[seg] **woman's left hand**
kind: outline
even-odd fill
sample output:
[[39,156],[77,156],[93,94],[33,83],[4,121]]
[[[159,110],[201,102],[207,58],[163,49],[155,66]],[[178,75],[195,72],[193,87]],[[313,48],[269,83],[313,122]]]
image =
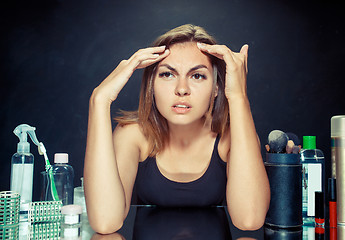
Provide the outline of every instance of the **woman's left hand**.
[[223,45],[211,45],[203,43],[197,43],[199,49],[204,52],[214,56],[220,59],[225,61],[226,67],[225,92],[225,94],[228,100],[240,97],[241,98],[247,98],[247,89],[246,80],[248,70],[247,66],[248,52],[248,45],[246,44],[242,46],[240,52],[234,52],[230,50],[227,46]]

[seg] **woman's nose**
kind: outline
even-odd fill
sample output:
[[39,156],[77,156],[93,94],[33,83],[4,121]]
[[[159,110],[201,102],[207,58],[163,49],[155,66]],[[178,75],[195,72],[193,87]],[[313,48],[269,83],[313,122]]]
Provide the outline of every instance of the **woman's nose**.
[[188,84],[188,80],[184,78],[182,78],[178,80],[177,83],[175,90],[175,94],[178,96],[185,96],[190,95],[190,89]]

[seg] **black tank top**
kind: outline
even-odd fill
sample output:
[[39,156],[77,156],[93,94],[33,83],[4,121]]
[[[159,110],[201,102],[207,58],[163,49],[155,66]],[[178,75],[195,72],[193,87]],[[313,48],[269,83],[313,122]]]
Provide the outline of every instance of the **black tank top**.
[[213,151],[209,165],[205,173],[199,178],[190,182],[177,182],[170,180],[163,175],[158,168],[155,157],[149,157],[144,161],[139,163],[138,171],[136,181],[136,192],[138,199],[138,204],[156,205],[166,207],[202,207],[216,205],[220,205],[224,203],[225,199],[227,176],[226,175],[226,163],[219,157],[218,149],[219,137],[217,137],[215,142]]

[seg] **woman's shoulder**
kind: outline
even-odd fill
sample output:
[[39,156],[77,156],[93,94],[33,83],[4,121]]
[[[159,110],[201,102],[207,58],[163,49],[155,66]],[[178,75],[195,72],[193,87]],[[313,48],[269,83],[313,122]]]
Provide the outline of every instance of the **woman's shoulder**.
[[130,124],[122,125],[118,124],[115,129],[113,135],[114,144],[119,145],[117,146],[121,145],[121,148],[125,148],[127,150],[135,151],[139,151],[140,155],[140,160],[145,159],[149,153],[148,152],[148,148],[149,146],[148,141],[138,123],[132,123],[134,124]]

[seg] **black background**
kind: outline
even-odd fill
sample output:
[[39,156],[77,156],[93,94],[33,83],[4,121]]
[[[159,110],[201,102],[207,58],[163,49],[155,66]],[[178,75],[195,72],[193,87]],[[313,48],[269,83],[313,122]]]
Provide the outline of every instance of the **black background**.
[[[330,118],[335,115],[345,114],[344,103],[344,86],[345,16],[339,1],[282,1],[234,0],[224,1],[178,0],[172,1],[152,0],[148,1],[72,0],[18,1],[14,0],[1,3],[1,41],[0,130],[0,190],[9,190],[11,156],[15,153],[18,139],[13,133],[14,128],[23,122],[36,127],[37,138],[45,144],[51,163],[55,152],[68,152],[70,157],[70,163],[75,169],[75,186],[81,185],[79,179],[82,175],[87,131],[88,101],[92,91],[117,65],[121,60],[129,58],[137,49],[147,47],[159,35],[172,28],[186,23],[190,23],[202,26],[217,38],[219,43],[228,45],[232,50],[238,51],[244,43],[249,44],[249,60],[248,93],[258,134],[261,140],[263,152],[268,133],[274,129],[297,133],[300,138],[304,135],[317,135],[317,148],[325,152],[328,177],[330,173]],[[142,71],[138,71],[124,88],[116,102],[111,106],[114,117],[119,108],[129,110],[137,109],[140,80]],[[31,143],[31,151],[35,156],[35,171],[34,200],[38,200],[40,188],[39,172],[44,170],[43,157],[39,155],[35,146]]]

